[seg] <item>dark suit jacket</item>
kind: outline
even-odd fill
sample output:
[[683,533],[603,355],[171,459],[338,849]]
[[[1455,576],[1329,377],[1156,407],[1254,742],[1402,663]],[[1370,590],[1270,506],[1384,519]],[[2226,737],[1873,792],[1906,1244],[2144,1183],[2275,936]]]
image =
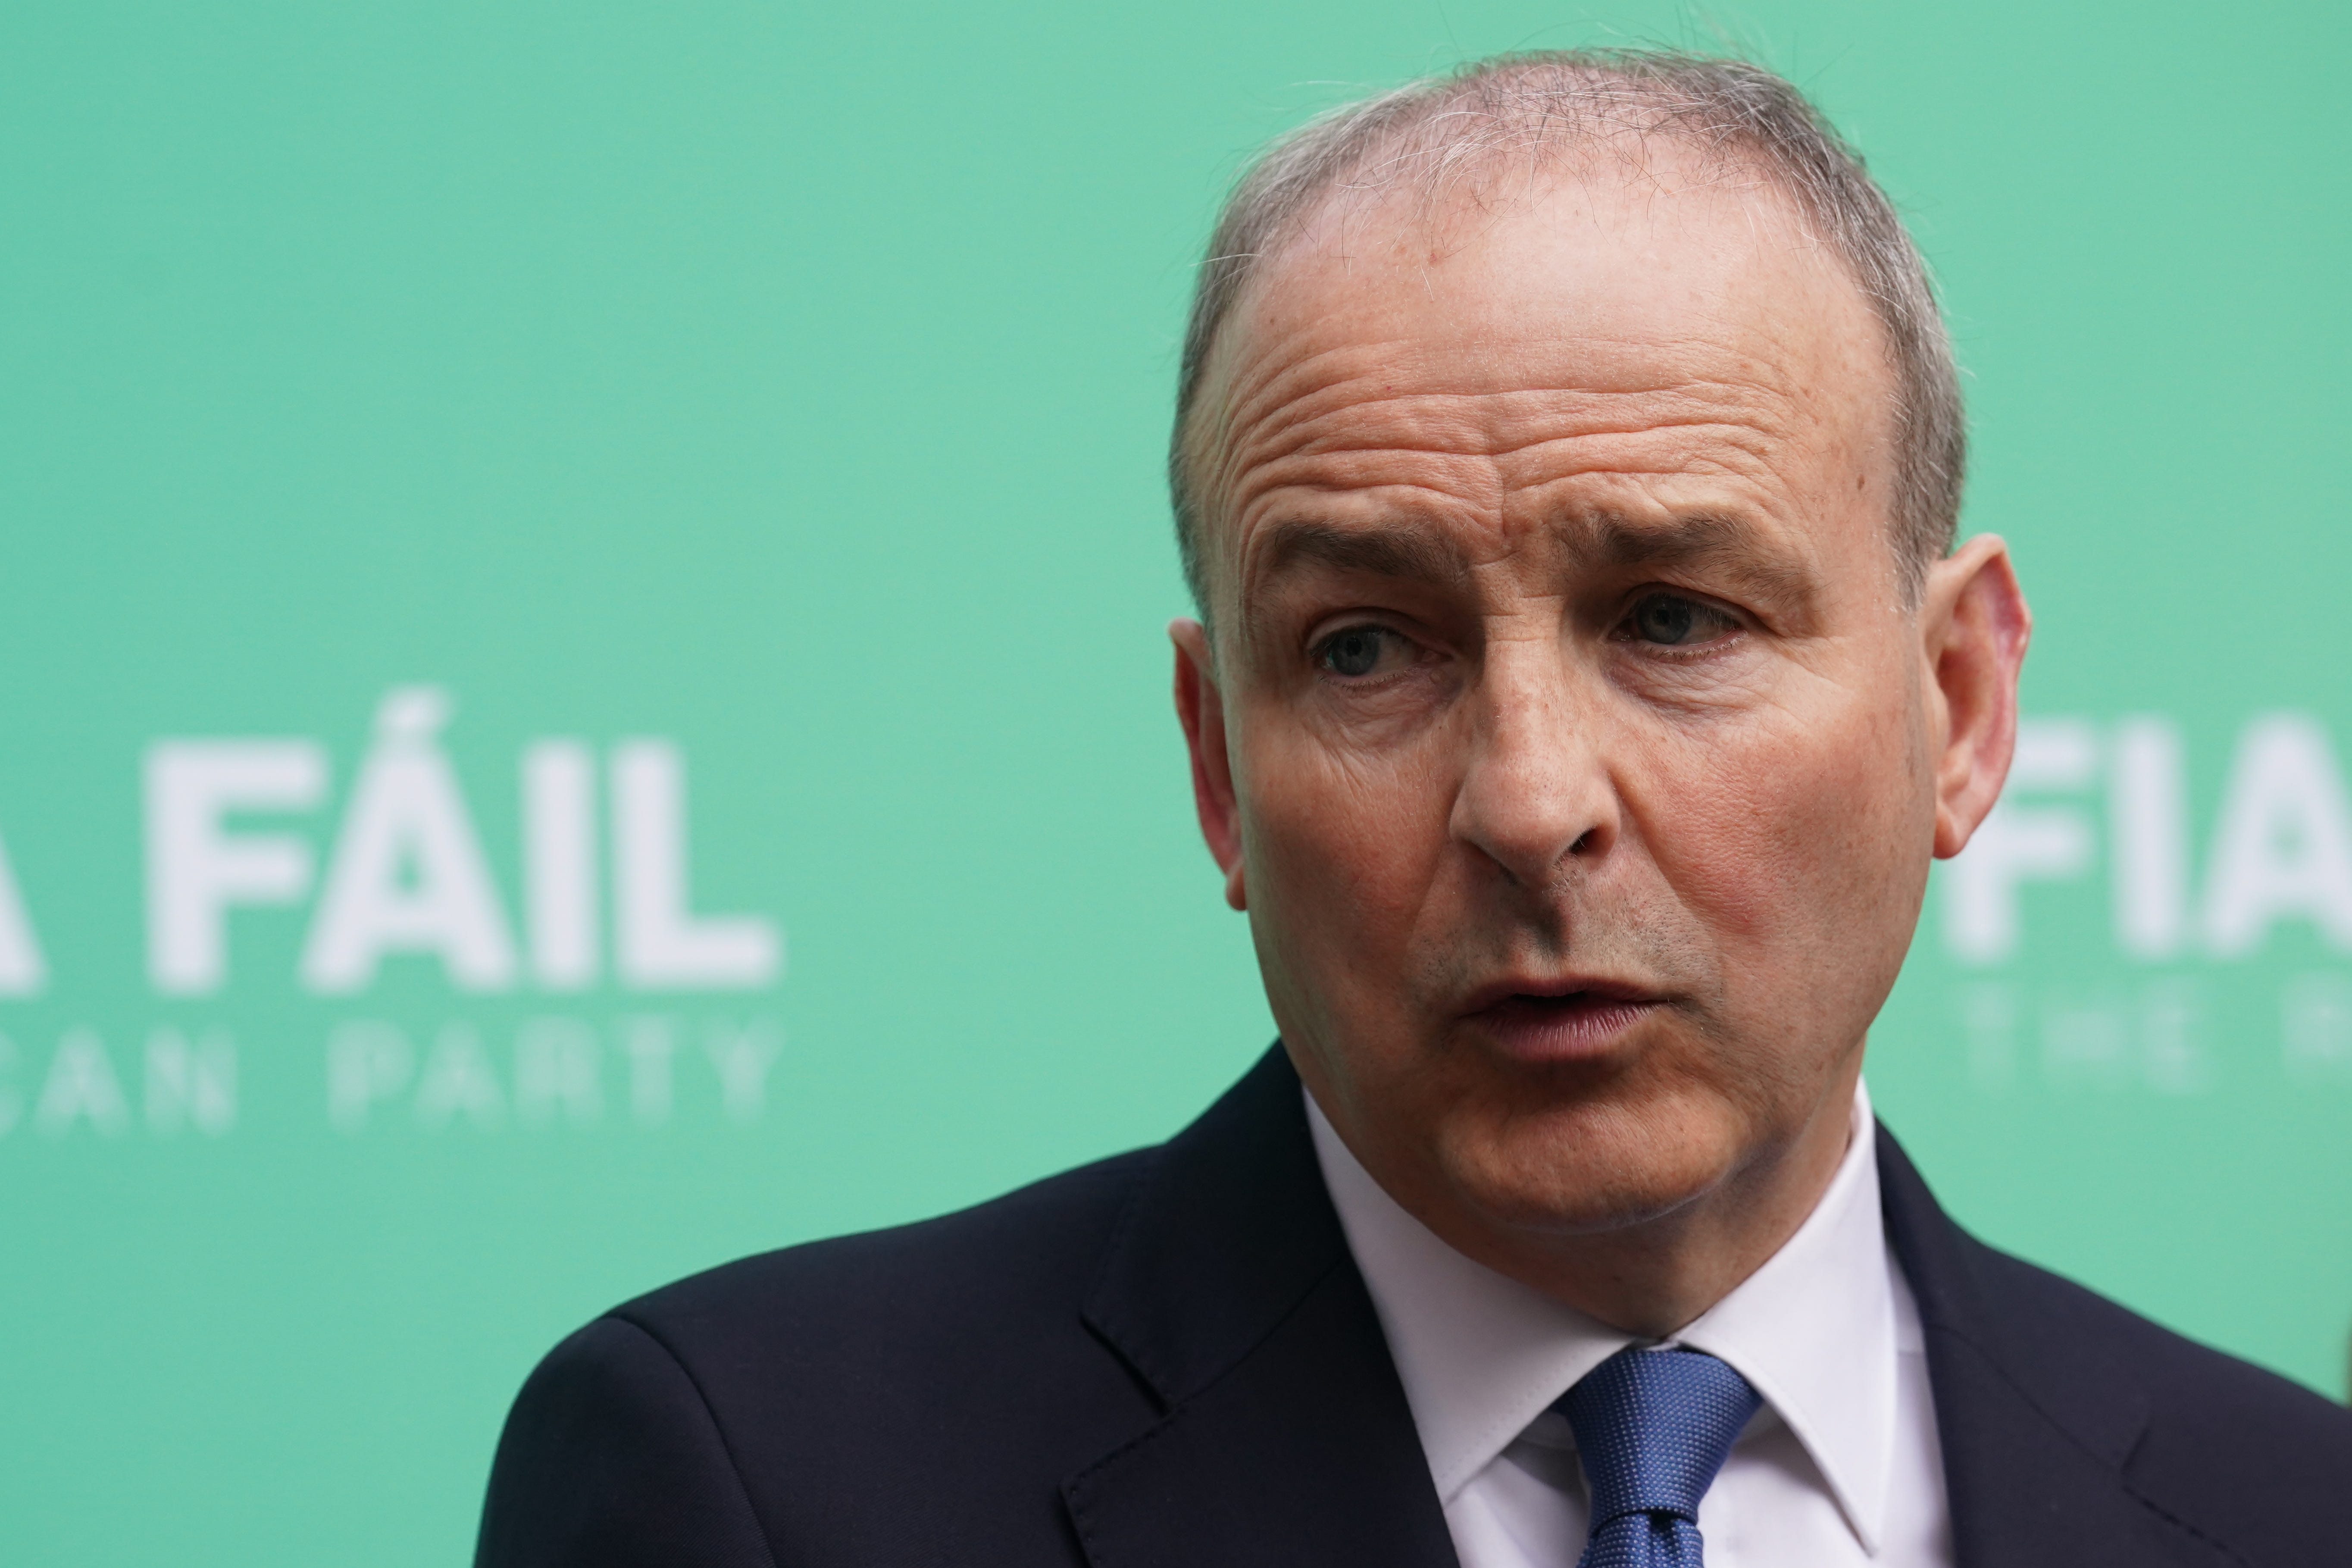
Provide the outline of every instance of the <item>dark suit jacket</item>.
[[[1277,1049],[1171,1142],[1083,1168],[943,1219],[759,1256],[673,1285],[601,1317],[557,1347],[524,1385],[500,1440],[480,1532],[479,1568],[1139,1567],[1437,1568],[1455,1558],[1385,1339],[1321,1183],[1293,1071]],[[1899,1148],[1881,1131],[1878,1152],[1887,1233],[1919,1301],[1961,1568],[2352,1563],[2352,1414],[2287,1382],[2171,1334],[2087,1291],[1974,1241],[1944,1215]]]

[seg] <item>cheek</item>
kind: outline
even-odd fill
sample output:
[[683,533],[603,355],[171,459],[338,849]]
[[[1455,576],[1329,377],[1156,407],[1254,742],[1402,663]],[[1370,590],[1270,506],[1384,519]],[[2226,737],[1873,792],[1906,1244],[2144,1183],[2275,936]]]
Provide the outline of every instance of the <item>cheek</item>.
[[1807,972],[1876,965],[1876,950],[1892,942],[1898,956],[1910,933],[1900,909],[1916,877],[1904,868],[1918,852],[1921,790],[1906,712],[1900,702],[1848,702],[1810,712],[1782,710],[1727,745],[1723,738],[1684,752],[1660,776],[1643,826],[1648,847],[1681,896],[1727,949],[1765,962],[1749,977],[1769,984]]
[[1288,952],[1321,969],[1346,968],[1391,976],[1444,852],[1451,795],[1426,754],[1365,756],[1329,750],[1292,730],[1271,726],[1246,740],[1237,765],[1251,908],[1262,930],[1276,932]]

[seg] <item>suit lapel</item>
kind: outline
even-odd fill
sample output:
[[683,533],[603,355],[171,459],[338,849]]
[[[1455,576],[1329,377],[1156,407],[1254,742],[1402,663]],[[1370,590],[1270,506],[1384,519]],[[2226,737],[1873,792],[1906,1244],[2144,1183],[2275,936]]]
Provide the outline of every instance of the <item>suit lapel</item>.
[[[1129,1203],[1084,1310],[1088,1327],[1153,1395],[1160,1418],[1063,1483],[1070,1519],[1094,1568],[1444,1568],[1456,1561],[1413,1423],[1381,1328],[1320,1179],[1295,1075],[1277,1047],[1193,1125],[1165,1147]],[[1953,1521],[1956,1568],[2204,1568],[2235,1560],[2137,1498],[2124,1469],[2148,1423],[2146,1394],[2095,1321],[2069,1310],[2082,1297],[1978,1244],[1945,1215],[1897,1144],[1882,1128],[1877,1153],[1886,1233],[1919,1306]]]
[[1455,1560],[1416,1431],[1380,1325],[1321,1182],[1295,1075],[1278,1046],[1203,1117],[1167,1146],[1129,1205],[1085,1309],[1088,1325],[1154,1394],[1162,1419],[1064,1483],[1070,1517],[1095,1568],[1157,1568],[1160,1565],[1437,1568]]
[[1957,1568],[2149,1568],[2161,1564],[2212,1564],[2235,1561],[2141,1501],[2126,1483],[2125,1465],[2148,1423],[2147,1394],[2098,1324],[2071,1309],[2084,1300],[2069,1288],[1985,1248],[1947,1217],[1891,1135],[1879,1129],[1877,1156],[1887,1236],[1918,1303],[1951,1512]]

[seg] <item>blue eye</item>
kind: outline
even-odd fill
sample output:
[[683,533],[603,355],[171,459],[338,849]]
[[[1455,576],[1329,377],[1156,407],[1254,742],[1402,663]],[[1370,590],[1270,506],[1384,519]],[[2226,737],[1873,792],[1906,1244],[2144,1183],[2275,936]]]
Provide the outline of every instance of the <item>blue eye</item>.
[[1684,595],[1662,593],[1646,595],[1633,607],[1628,626],[1633,638],[1657,646],[1682,647],[1706,642],[1737,629],[1737,622],[1723,612]]
[[1379,667],[1385,643],[1393,635],[1380,626],[1366,626],[1346,628],[1327,638],[1318,650],[1318,662],[1331,672],[1345,677],[1360,677],[1370,674]]

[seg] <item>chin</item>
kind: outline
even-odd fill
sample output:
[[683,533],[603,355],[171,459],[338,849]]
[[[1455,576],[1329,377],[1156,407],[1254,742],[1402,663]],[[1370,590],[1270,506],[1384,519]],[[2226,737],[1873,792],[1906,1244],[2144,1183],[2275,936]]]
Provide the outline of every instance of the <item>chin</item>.
[[1437,1152],[1441,1170],[1463,1200],[1496,1224],[1513,1228],[1570,1233],[1602,1232],[1654,1222],[1715,1189],[1736,1169],[1742,1142],[1728,1106],[1680,1103],[1638,1106],[1604,1102],[1553,1106],[1536,1110],[1464,1107],[1440,1132]]

